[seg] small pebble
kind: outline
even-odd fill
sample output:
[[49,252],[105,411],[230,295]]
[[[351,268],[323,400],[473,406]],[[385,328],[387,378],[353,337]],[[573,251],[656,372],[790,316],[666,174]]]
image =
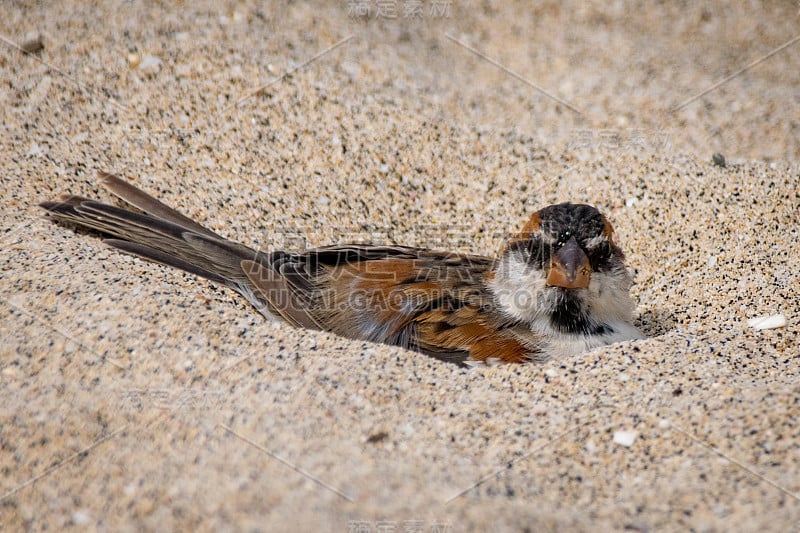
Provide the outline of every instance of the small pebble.
[[141,62],[141,58],[138,53],[133,52],[131,52],[127,54],[127,58],[129,65],[130,69],[135,69],[139,66]]
[[44,49],[44,45],[43,43],[41,34],[31,34],[24,39],[20,45],[20,47],[25,53],[30,54],[38,53]]
[[123,494],[127,496],[133,496],[137,491],[137,487],[136,483],[131,482],[133,483],[129,483],[123,487]]
[[635,431],[620,430],[613,433],[613,442],[621,445],[626,447],[630,447],[634,442],[638,435],[639,434]]
[[379,431],[369,435],[366,440],[367,443],[378,443],[384,441],[389,435],[389,433],[385,431]]
[[759,330],[773,329],[785,327],[787,324],[787,320],[785,316],[781,314],[772,315],[757,317],[748,319],[747,323],[749,327]]
[[90,522],[90,518],[88,513],[84,510],[78,510],[73,513],[72,518],[72,523],[79,526],[86,525]]
[[162,62],[158,57],[150,55],[146,55],[138,66],[139,70],[148,73],[152,73],[154,74],[159,72],[161,68]]

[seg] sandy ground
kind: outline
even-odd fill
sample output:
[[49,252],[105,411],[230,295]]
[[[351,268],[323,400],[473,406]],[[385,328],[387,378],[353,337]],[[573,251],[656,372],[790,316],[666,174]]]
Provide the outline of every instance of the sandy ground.
[[[26,56],[6,42],[0,46],[2,211],[0,218],[0,521],[5,529],[346,531],[747,530],[797,531],[800,525],[800,380],[798,375],[800,140],[800,6],[791,1],[750,3],[745,7],[689,7],[666,3],[548,2],[341,2],[320,4],[210,3],[3,3],[2,39],[20,44],[39,33],[44,49]],[[93,236],[56,226],[43,219],[36,203],[67,191],[109,199],[94,179],[97,170],[117,172],[225,236],[263,248],[304,247],[347,241],[394,242],[492,254],[535,208],[565,199],[595,203],[611,218],[636,276],[637,324],[651,337],[540,365],[467,371],[400,349],[307,332],[265,320],[233,293],[211,283],[107,249]],[[777,313],[787,316],[787,327],[762,331],[748,327],[747,318]],[[726,167],[711,163],[715,151],[724,154]]]

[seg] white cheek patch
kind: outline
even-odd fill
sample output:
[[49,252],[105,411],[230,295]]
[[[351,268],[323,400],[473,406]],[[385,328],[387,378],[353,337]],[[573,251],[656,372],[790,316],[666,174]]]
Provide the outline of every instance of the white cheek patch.
[[540,313],[538,303],[543,291],[546,287],[546,277],[544,272],[536,268],[531,267],[520,252],[512,252],[503,257],[498,266],[494,278],[489,285],[501,308],[513,318],[528,322],[532,322],[537,319]]
[[597,321],[606,323],[617,322],[626,322],[630,320],[635,307],[634,303],[630,296],[631,279],[625,269],[620,269],[609,272],[592,272],[588,289],[588,305],[590,316]]

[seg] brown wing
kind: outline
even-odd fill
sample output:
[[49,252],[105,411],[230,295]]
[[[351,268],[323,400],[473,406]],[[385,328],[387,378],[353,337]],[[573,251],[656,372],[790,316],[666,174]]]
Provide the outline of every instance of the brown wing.
[[283,258],[275,267],[290,280],[287,286],[294,290],[319,327],[350,338],[362,339],[414,349],[444,360],[461,363],[468,359],[479,360],[497,359],[503,362],[523,362],[539,351],[536,335],[499,314],[485,283],[494,263],[487,257],[435,252],[407,247],[339,246],[317,249]]

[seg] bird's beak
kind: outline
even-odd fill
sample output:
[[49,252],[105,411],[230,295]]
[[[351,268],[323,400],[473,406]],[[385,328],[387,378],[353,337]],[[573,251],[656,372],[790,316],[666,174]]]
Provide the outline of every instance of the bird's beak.
[[585,288],[589,286],[590,276],[592,270],[587,256],[577,243],[573,237],[552,257],[546,282],[548,286],[552,286],[570,289],[577,288]]

